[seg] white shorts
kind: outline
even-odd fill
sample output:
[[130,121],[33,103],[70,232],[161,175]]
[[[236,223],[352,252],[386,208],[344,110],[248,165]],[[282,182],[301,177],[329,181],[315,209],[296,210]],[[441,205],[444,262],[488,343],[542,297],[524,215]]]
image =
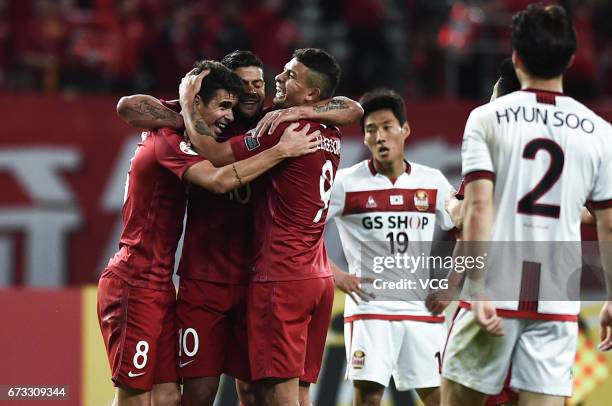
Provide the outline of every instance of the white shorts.
[[552,396],[572,396],[572,368],[574,364],[577,344],[578,323],[570,321],[552,321],[504,318],[502,322],[505,335],[501,337],[494,337],[482,330],[476,323],[471,311],[461,308],[453,322],[444,354],[442,373],[443,377],[485,394],[492,395],[498,394],[502,390],[510,365],[512,365],[510,387],[515,390],[522,390]]
[[439,387],[440,383],[440,362],[447,331],[444,323],[430,323],[421,321],[405,320],[394,321],[371,319],[345,322],[345,346],[347,357],[347,370],[346,379],[375,382],[387,387],[392,376],[397,389],[401,391],[417,388]]

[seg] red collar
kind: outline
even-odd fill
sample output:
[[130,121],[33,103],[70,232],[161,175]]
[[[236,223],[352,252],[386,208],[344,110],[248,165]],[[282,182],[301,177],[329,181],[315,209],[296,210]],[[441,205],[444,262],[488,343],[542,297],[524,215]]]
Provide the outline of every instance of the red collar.
[[535,89],[531,88],[527,88],[525,89],[520,89],[523,91],[535,93],[542,93],[549,94],[553,95],[564,96],[564,93],[557,92],[545,90]]
[[[378,173],[373,163],[373,159],[369,159],[368,162],[368,166],[372,174],[372,175],[376,175]],[[405,171],[409,176],[411,172],[411,167],[410,163],[406,160],[403,161],[406,163],[406,171]]]

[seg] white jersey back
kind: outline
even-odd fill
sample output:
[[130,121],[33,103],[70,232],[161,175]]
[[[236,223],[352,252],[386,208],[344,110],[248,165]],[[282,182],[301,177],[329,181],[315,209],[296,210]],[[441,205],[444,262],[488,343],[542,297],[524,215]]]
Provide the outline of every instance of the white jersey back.
[[[364,161],[349,168],[339,170],[334,181],[328,214],[328,219],[335,218],[350,273],[361,276],[361,243],[374,242],[367,247],[376,251],[374,255],[389,256],[388,243],[400,244],[404,241],[432,241],[436,224],[446,230],[455,227],[444,207],[444,202],[452,187],[444,176],[439,170],[412,163],[407,163],[407,171],[401,175],[393,183],[388,177],[377,173],[371,161]],[[431,316],[425,307],[423,301],[379,301],[361,302],[358,306],[347,296],[345,307],[345,317],[362,314],[374,315],[399,315]]]
[[[462,150],[463,175],[466,182],[483,178],[494,179],[495,186],[494,197],[495,215],[491,241],[580,241],[580,211],[587,201],[597,208],[612,206],[612,129],[609,123],[572,98],[559,93],[523,90],[505,96],[472,111],[466,125]],[[542,263],[538,271],[541,275],[540,286],[566,279],[566,275],[555,275],[554,259],[550,256],[540,255],[535,258],[522,258],[532,263]],[[575,314],[579,311],[579,302],[542,302],[528,310],[538,313]],[[512,275],[503,275],[506,288],[518,292],[522,289],[520,271]],[[498,308],[521,310],[518,301],[498,303]],[[580,268],[580,250],[575,253],[576,269]],[[566,285],[558,289],[567,289]]]

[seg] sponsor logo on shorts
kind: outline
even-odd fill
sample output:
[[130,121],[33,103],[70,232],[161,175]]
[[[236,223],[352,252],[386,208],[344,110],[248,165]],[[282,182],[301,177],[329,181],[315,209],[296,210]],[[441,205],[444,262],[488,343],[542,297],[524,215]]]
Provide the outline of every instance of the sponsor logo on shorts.
[[246,146],[248,151],[252,151],[260,146],[259,138],[254,136],[244,137],[245,144]]
[[364,368],[365,364],[365,354],[362,350],[358,350],[354,352],[352,356],[352,360],[351,364],[353,369],[360,369]]
[[128,374],[129,377],[132,378],[144,375],[147,372],[135,373],[131,372],[133,371],[129,371]]
[[414,202],[415,208],[419,211],[427,211],[429,207],[428,195],[426,191],[422,190],[419,190],[415,193],[414,198]]
[[184,362],[179,362],[179,368],[182,368],[195,361],[193,358],[192,360],[191,360]]

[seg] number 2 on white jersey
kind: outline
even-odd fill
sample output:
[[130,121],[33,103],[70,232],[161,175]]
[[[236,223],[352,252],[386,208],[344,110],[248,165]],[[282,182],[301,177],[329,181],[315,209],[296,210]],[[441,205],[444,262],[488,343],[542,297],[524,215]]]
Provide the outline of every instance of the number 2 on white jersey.
[[[314,223],[318,223],[321,219],[325,210],[328,208],[331,195],[331,191],[334,178],[334,170],[332,162],[330,160],[326,160],[322,167],[322,171],[319,182],[319,188],[321,201],[323,202],[324,206],[318,210],[313,220]],[[326,189],[326,184],[330,186]]]
[[517,205],[517,211],[523,214],[559,218],[560,212],[560,205],[545,204],[538,201],[546,192],[548,192],[559,179],[562,173],[565,159],[563,150],[555,141],[545,138],[537,138],[527,143],[524,149],[522,157],[524,159],[534,160],[539,151],[546,151],[550,157],[550,162],[549,167],[544,175],[536,186],[528,193],[521,198]]

